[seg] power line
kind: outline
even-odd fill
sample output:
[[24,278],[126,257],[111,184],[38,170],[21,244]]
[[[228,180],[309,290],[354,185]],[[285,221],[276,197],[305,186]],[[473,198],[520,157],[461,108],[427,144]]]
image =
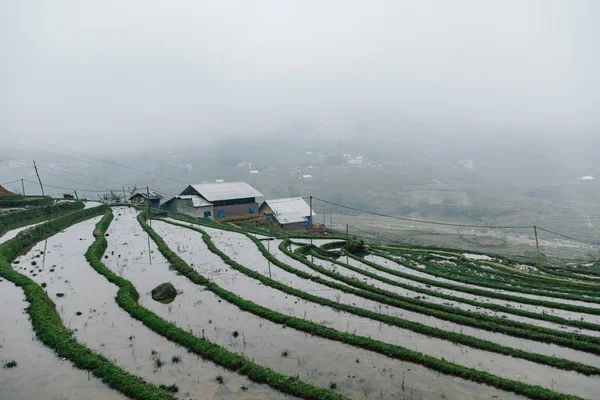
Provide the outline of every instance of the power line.
[[47,174],[53,176],[57,178],[62,179],[69,182],[78,184],[94,188],[95,189],[100,189],[104,191],[109,191],[112,189],[108,189],[99,187],[76,181],[66,178],[60,176],[49,172],[47,171],[43,171]]
[[1,186],[4,186],[10,184],[15,183],[20,181],[20,179],[19,179],[5,183],[1,184]]
[[479,225],[458,224],[454,223],[448,223],[431,221],[408,218],[388,215],[371,211],[364,210],[332,202],[325,200],[319,198],[313,197],[313,199],[332,205],[351,210],[363,213],[399,220],[416,223],[421,223],[435,225],[456,227],[473,228],[500,229],[529,229],[533,226],[501,226]]
[[551,231],[537,226],[538,230],[542,231],[570,240],[594,246],[598,245],[598,243],[589,242],[581,239],[577,239],[566,235]]
[[[98,192],[105,193],[108,191],[106,190],[95,190],[83,188],[74,188],[58,186],[52,185],[44,184],[44,186],[59,189],[67,190],[71,190],[71,191],[75,190],[83,192]],[[37,185],[39,183],[30,180],[24,179],[25,182],[32,183]],[[122,189],[114,189],[111,191],[119,191]]]
[[[4,129],[0,128],[0,131],[6,135],[12,136],[22,140],[34,141],[39,143],[45,146],[51,146],[57,148],[62,149],[71,153],[75,152],[89,158],[92,158],[107,164],[111,164],[122,168],[131,170],[139,172],[145,174],[150,174],[154,177],[174,181],[185,184],[187,183],[180,181],[176,179],[164,176],[154,173],[146,171],[133,167],[118,163],[113,161],[105,160],[101,158],[84,153],[80,151],[69,149],[65,147],[44,142],[36,139],[23,136],[17,135],[8,131]],[[72,158],[78,161],[83,161],[70,156],[66,157]],[[39,149],[44,150],[52,153],[57,154],[49,150],[45,149]],[[59,155],[63,156],[62,154],[58,154]],[[27,146],[22,144],[20,145]]]

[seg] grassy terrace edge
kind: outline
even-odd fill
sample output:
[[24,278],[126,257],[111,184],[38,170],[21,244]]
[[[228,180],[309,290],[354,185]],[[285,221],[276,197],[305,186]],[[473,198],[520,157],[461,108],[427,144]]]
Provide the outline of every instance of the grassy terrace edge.
[[[116,297],[116,303],[132,317],[140,321],[148,328],[167,339],[216,364],[245,376],[255,382],[267,385],[279,391],[298,397],[311,400],[344,400],[348,398],[331,391],[308,384],[296,378],[279,373],[253,362],[242,355],[232,352],[218,345],[182,329],[160,317],[139,304],[139,295],[134,286],[131,282],[115,274],[102,263],[102,257],[107,247],[107,242],[103,234],[95,240],[86,253],[86,259],[93,269],[119,288]],[[145,223],[141,212],[137,217],[142,227],[156,243],[162,253],[165,249],[165,245],[161,238]],[[97,226],[103,233],[107,230],[113,217],[111,212],[101,220]]]
[[[555,344],[571,347],[575,349],[600,354],[600,338],[583,334],[566,332],[506,319],[499,317],[486,315],[439,304],[425,302],[384,290],[357,280],[340,275],[339,280],[346,282],[350,285],[357,287],[395,299],[447,313],[461,315],[472,320],[462,320],[457,322],[475,327],[480,327],[483,320],[495,325],[488,325],[487,330],[499,331],[496,329],[489,329],[493,326],[501,326],[500,331],[515,336],[542,341],[547,341],[549,336],[535,336],[534,332],[544,335],[549,335],[585,343],[590,345],[575,345],[571,342],[567,342],[557,339],[552,339]],[[580,321],[572,321],[559,317],[543,314],[538,314],[510,307],[484,303],[452,296],[425,289],[419,288],[391,280],[325,256],[311,248],[310,253],[315,257],[330,262],[352,271],[393,286],[399,287],[436,297],[499,311],[515,311],[513,314],[580,327],[590,327],[594,330],[599,330],[599,325]],[[291,255],[311,268],[337,279],[339,274],[309,261],[296,254],[285,250]],[[362,259],[351,254],[347,256],[379,270],[388,270],[375,263]],[[443,314],[439,314],[441,319],[447,319]],[[510,332],[512,328],[519,329]]]
[[[565,310],[593,315],[600,315],[600,308],[596,308],[563,303],[552,302],[550,301],[533,299],[519,296],[492,292],[488,290],[473,288],[437,281],[433,279],[424,278],[413,275],[407,274],[381,266],[377,267],[382,271],[407,279],[434,286],[466,293],[503,300],[532,305]],[[405,267],[412,269],[411,266],[406,265],[384,253],[377,252],[376,255],[380,256]],[[573,299],[578,300],[585,301],[579,298]],[[567,298],[565,295],[561,297]],[[540,296],[540,294],[534,294]]]
[[[280,261],[269,253],[260,240],[246,233],[249,239],[253,241],[265,257],[274,264],[286,271],[300,277],[344,292],[389,305],[484,330],[501,333],[527,339],[552,343],[577,350],[600,354],[599,338],[578,334],[559,331],[515,321],[484,315],[398,295],[369,285],[361,281],[338,274],[313,263],[286,248],[289,239],[283,241],[279,247],[281,251],[312,269],[344,283],[334,282],[298,270]],[[244,274],[259,280],[264,284],[275,287],[288,293],[307,300],[406,329],[453,341],[484,350],[526,359],[563,369],[574,370],[583,373],[587,370],[594,375],[597,368],[581,364],[581,369],[569,361],[527,352],[515,353],[516,350],[487,341],[435,328],[351,306],[330,301],[281,284],[236,263]],[[175,219],[195,223],[194,219],[176,214]],[[222,229],[244,234],[244,232],[226,225]],[[218,228],[213,221],[206,226]],[[204,225],[205,220],[198,220],[197,224]],[[179,225],[193,230],[198,229],[184,225]],[[237,269],[233,263],[225,262]]]
[[[490,283],[489,280],[483,279],[477,277],[446,273],[425,259],[419,258],[422,252],[408,251],[401,252],[392,251],[388,251],[389,254],[400,255],[405,258],[426,265],[428,269],[420,271],[430,275],[455,281],[481,286],[492,289],[500,289],[519,294],[519,293],[539,296],[556,297],[559,290],[560,296],[565,299],[593,303],[597,303],[600,289],[597,281],[595,286],[587,282],[581,283],[577,283],[577,281],[568,281],[563,278],[550,277],[550,278],[535,277],[531,275],[519,275],[520,279],[531,281],[531,284],[520,284],[517,286],[510,286],[504,283]],[[545,290],[535,289],[528,289],[535,283],[542,285],[557,285],[562,284],[562,287]],[[382,253],[381,249],[377,249],[375,255]],[[415,269],[412,265],[404,265],[408,268]],[[484,264],[490,264],[485,260],[480,262]]]
[[73,202],[27,208],[27,209],[4,214],[0,215],[0,237],[10,230],[16,229],[24,226],[42,222],[52,217],[58,216],[84,208],[84,203],[80,201]]
[[[159,248],[168,261],[172,263],[177,270],[196,284],[205,286],[219,296],[244,310],[277,323],[321,337],[342,342],[357,347],[376,352],[401,360],[416,363],[445,374],[454,376],[495,387],[502,390],[509,391],[534,399],[577,398],[572,396],[555,392],[545,388],[516,381],[462,366],[395,345],[390,344],[369,338],[339,331],[299,318],[288,316],[271,310],[239,297],[211,282],[190,267],[164,243],[158,234],[152,230],[161,243]],[[210,251],[217,255],[227,264],[233,268],[247,275],[253,275],[264,284],[298,297],[324,305],[344,310],[354,308],[358,310],[368,318],[373,314],[379,315],[385,319],[394,317],[389,317],[355,307],[348,306],[307,294],[272,280],[235,262],[217,248],[211,240],[208,234],[200,229],[186,226],[171,222],[163,221],[171,224],[194,230],[202,234],[203,239]],[[583,365],[584,369],[590,366]]]
[[11,263],[15,258],[24,253],[38,242],[52,236],[74,224],[102,214],[108,211],[108,206],[99,206],[92,208],[76,211],[38,226],[31,232],[25,235],[20,235],[0,245],[0,276],[12,282],[23,289],[26,299],[31,305],[27,308],[34,331],[41,342],[48,347],[54,350],[57,355],[69,359],[77,368],[89,371],[95,376],[110,387],[133,399],[168,400],[174,400],[174,396],[167,392],[122,369],[103,356],[94,352],[78,342],[68,329],[64,327],[53,303],[42,288],[29,278],[12,269]]
[[[386,278],[377,276],[376,279],[389,284],[426,295],[452,301],[455,301],[474,306],[491,310],[544,321],[596,331],[600,331],[600,325],[589,322],[577,320],[571,320],[554,315],[538,313],[517,308],[463,298],[400,282],[386,280]],[[432,286],[437,287],[428,281],[422,281],[418,276],[416,280],[413,275],[401,273],[400,271],[390,272],[379,264],[348,254],[351,257],[367,265],[379,270],[399,277],[410,281],[414,281]],[[480,314],[479,319],[494,321],[506,325],[506,320],[502,321],[496,317]],[[315,249],[317,253],[312,253],[318,257],[337,264],[341,263],[337,260],[324,256],[322,252]],[[537,330],[551,334],[557,331],[548,328],[536,327]],[[579,339],[586,341],[594,341],[591,336],[585,336],[583,340],[579,335]],[[354,271],[355,267],[342,263],[344,267]],[[369,276],[367,271],[361,270],[356,272]],[[600,338],[596,342],[600,344]],[[322,245],[321,248],[326,249]],[[378,255],[378,253],[372,253]]]

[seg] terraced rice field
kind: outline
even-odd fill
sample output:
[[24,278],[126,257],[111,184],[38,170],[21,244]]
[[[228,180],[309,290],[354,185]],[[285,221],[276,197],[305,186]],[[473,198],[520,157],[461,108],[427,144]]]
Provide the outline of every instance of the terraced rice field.
[[[346,254],[343,240],[256,234],[231,225],[177,215],[158,215],[149,220],[135,208],[96,205],[48,214],[45,221],[12,218],[20,225],[0,236],[0,296],[3,306],[0,315],[0,398],[18,398],[257,399],[376,399],[600,399],[600,287],[593,278],[519,264],[490,255],[373,245],[367,253]],[[165,281],[175,285],[177,296],[164,303],[153,300],[151,290]]]

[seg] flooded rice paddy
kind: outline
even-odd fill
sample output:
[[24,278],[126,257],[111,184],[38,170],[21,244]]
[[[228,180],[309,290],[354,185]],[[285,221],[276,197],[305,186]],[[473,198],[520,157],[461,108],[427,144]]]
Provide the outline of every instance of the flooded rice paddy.
[[[546,386],[550,381],[564,382],[555,384],[555,390],[581,395],[585,397],[600,395],[600,386],[597,379],[555,369],[530,362],[453,344],[448,342],[372,321],[366,318],[344,313],[312,303],[282,295],[279,291],[267,287],[229,268],[217,256],[211,257],[208,249],[203,250],[204,245],[200,234],[185,228],[154,221],[154,228],[166,241],[173,250],[177,249],[188,263],[196,265],[201,264],[201,260],[210,260],[209,265],[220,265],[221,269],[232,275],[230,285],[237,285],[232,290],[244,297],[266,307],[274,308],[274,303],[289,314],[320,322],[336,329],[350,332],[399,345],[466,366],[483,370],[505,377]],[[254,243],[242,234],[205,227],[200,228],[208,232],[216,246],[230,257],[246,267],[268,276],[269,270],[268,262],[259,251]],[[285,284],[319,296],[369,309],[361,305],[368,301],[298,277],[270,264],[271,278]],[[596,357],[583,353],[514,338],[506,338],[505,343],[512,347],[519,347],[513,343],[522,343],[523,348],[530,346],[536,350],[543,349],[551,355],[553,350],[560,351],[576,359],[580,358],[589,361],[596,361]],[[216,276],[207,276],[212,280],[218,281],[219,285],[226,285]],[[583,385],[576,388],[571,385],[572,379],[578,381]],[[413,314],[423,322],[432,318]],[[379,312],[388,308],[380,305],[373,310]],[[398,316],[403,318],[410,313],[402,310]],[[444,321],[445,326],[453,325]],[[569,381],[563,380],[569,375]],[[495,335],[486,332],[490,337]]]
[[[518,399],[523,397],[373,352],[283,326],[242,310],[180,274],[164,257],[137,221],[137,210],[115,206],[113,221],[106,234],[108,246],[102,260],[109,269],[132,283],[140,294],[139,303],[166,321],[275,371],[354,399]],[[291,397],[203,359],[150,330],[119,307],[115,300],[118,287],[110,283],[89,265],[84,255],[94,240],[92,233],[100,216],[74,225],[38,244],[12,264],[13,268],[41,285],[55,304],[62,321],[80,343],[110,359],[123,369],[152,383],[178,386],[176,396],[185,399],[287,399]],[[206,246],[199,232],[155,219],[151,225],[173,251],[199,273],[221,287],[247,300],[279,313],[305,319],[324,326],[410,349],[469,368],[588,399],[600,398],[600,379],[454,343],[305,300],[266,285],[232,268]],[[0,369],[0,399],[49,398],[53,399],[90,398],[108,400],[125,398],[84,371],[73,369],[69,361],[59,359],[36,339],[24,308],[28,306],[21,289],[6,281],[0,281],[0,359],[3,365],[14,359],[17,367]],[[239,264],[285,285],[321,298],[529,352],[562,358],[594,366],[600,365],[598,355],[475,328],[376,302],[299,277],[269,262],[250,239],[243,234],[196,225],[207,233],[217,248]],[[506,318],[559,330],[600,336],[599,332],[583,330],[507,313],[500,313],[463,303],[459,299],[497,304],[596,323],[596,316],[494,299],[428,285],[382,272],[358,260],[342,257],[340,261],[385,279],[454,296],[458,299],[451,301],[385,283],[328,261],[308,256],[312,262],[337,273],[405,297],[418,297],[423,301]],[[337,284],[347,284],[313,270],[279,250],[280,239],[261,241],[275,258],[295,269]],[[380,257],[369,255],[366,260],[416,276],[423,276],[435,282],[447,281]],[[165,282],[173,283],[177,291],[176,299],[166,304],[151,299],[151,290]],[[528,295],[507,291],[511,295],[557,301],[554,297]],[[0,243],[10,239],[25,227],[0,236]],[[337,240],[315,238],[312,243],[318,246]],[[294,247],[310,243],[311,239],[295,239]],[[570,304],[590,306],[591,303],[571,301]],[[470,285],[491,292],[505,291]],[[449,257],[439,259],[441,263],[454,261]],[[101,204],[88,201],[86,208]],[[492,277],[484,271],[479,277]]]

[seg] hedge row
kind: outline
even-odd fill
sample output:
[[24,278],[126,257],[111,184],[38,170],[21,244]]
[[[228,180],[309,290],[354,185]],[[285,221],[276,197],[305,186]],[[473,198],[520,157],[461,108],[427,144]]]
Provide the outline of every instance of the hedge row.
[[[242,355],[231,352],[224,348],[203,338],[199,338],[192,333],[184,330],[165,320],[138,304],[139,295],[131,282],[115,274],[100,261],[107,247],[106,237],[102,236],[96,239],[86,254],[86,258],[91,266],[108,280],[119,287],[116,298],[117,304],[133,317],[158,334],[200,356],[226,368],[246,376],[251,380],[255,382],[269,385],[275,389],[288,394],[306,399],[343,400],[345,397],[325,389],[319,388],[304,382],[295,377],[285,375],[254,363]],[[161,239],[144,221],[142,212],[137,218],[142,226],[157,244],[161,252],[168,255],[170,251]],[[105,232],[109,225],[112,218],[112,214],[103,219],[97,227]],[[182,260],[167,257],[178,269]],[[200,284],[209,286],[210,282],[203,277],[199,277]]]
[[[264,284],[305,300],[382,322],[419,333],[449,341],[466,345],[471,347],[527,360],[561,369],[575,371],[588,375],[600,375],[600,369],[595,367],[563,359],[527,352],[504,346],[488,341],[453,332],[443,330],[418,323],[382,314],[315,296],[275,281],[253,270],[247,268],[234,261],[218,249],[211,241],[209,235],[200,229],[171,222],[168,222],[174,225],[181,226],[201,233],[204,241],[211,251],[221,257],[226,264],[250,277],[258,280]],[[270,254],[259,240],[249,235],[266,257],[276,265],[284,269],[290,267],[281,262]]]
[[51,205],[54,201],[51,197],[47,196],[43,197],[39,196],[34,196],[30,197],[24,196],[17,195],[13,196],[0,196],[0,208],[25,207],[34,206]]
[[11,267],[11,262],[19,255],[24,253],[36,243],[49,237],[74,224],[106,212],[109,207],[101,206],[82,210],[63,216],[38,226],[33,230],[8,241],[0,246],[0,276],[12,282],[22,288],[30,305],[27,309],[35,332],[40,341],[54,350],[59,357],[68,359],[78,368],[89,371],[110,387],[133,399],[174,400],[173,395],[120,368],[105,357],[94,352],[81,344],[75,339],[70,331],[64,327],[53,303],[42,288],[29,278],[14,271]]
[[1,236],[8,231],[14,229],[27,225],[33,224],[44,221],[50,217],[55,216],[85,208],[83,202],[69,202],[48,206],[34,207],[19,211],[4,214],[0,214],[0,236]]

